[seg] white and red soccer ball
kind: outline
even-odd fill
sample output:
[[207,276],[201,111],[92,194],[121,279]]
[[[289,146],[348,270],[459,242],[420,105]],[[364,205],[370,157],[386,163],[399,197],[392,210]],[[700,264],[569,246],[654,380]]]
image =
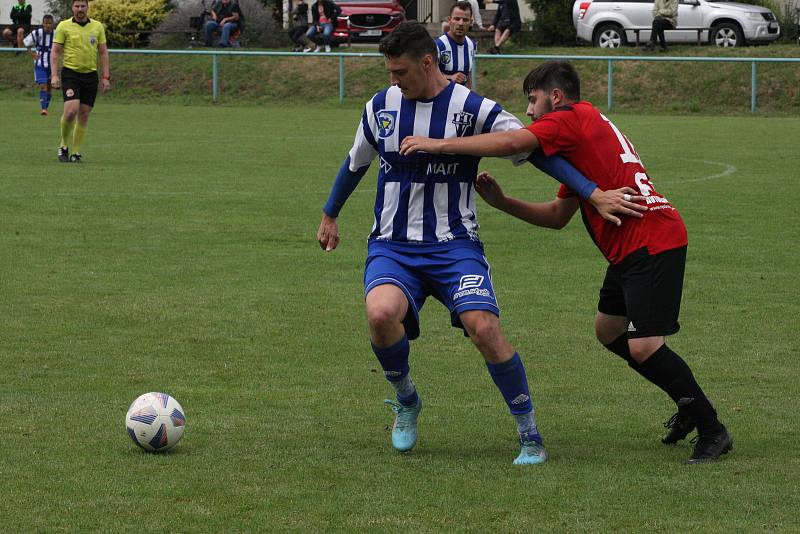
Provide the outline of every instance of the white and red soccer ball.
[[139,396],[131,405],[126,416],[126,425],[127,431],[132,440],[140,447],[148,451],[155,452],[167,451],[178,443],[183,436],[186,423],[186,418],[183,409],[176,399],[167,394],[158,392],[150,392]]

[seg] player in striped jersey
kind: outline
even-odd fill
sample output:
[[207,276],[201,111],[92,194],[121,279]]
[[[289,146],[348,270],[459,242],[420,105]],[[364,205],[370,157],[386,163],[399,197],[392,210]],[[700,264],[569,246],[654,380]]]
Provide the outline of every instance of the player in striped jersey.
[[475,54],[477,49],[476,43],[466,35],[472,24],[473,17],[471,4],[467,1],[459,1],[452,6],[448,18],[449,30],[437,39],[436,43],[439,53],[439,66],[446,79],[465,85],[469,88],[472,88],[471,72]]
[[34,61],[34,75],[35,81],[39,86],[39,95],[41,110],[41,115],[47,116],[51,95],[50,75],[51,77],[50,56],[54,35],[53,30],[54,22],[53,15],[45,14],[42,20],[42,28],[35,30],[25,37],[24,44]]
[[[377,93],[366,105],[352,147],[335,180],[316,237],[324,251],[334,250],[339,242],[337,215],[377,155],[379,164],[373,226],[369,239],[364,278],[365,299],[372,346],[387,379],[396,390],[397,402],[389,401],[396,413],[391,442],[398,451],[409,451],[417,442],[417,417],[423,405],[409,373],[409,341],[419,337],[419,312],[429,295],[447,305],[453,326],[462,328],[484,357],[489,372],[515,418],[522,448],[514,464],[540,464],[548,458],[537,427],[522,359],[503,335],[489,266],[479,239],[473,185],[479,157],[419,154],[408,157],[399,154],[401,139],[413,134],[444,138],[520,129],[521,123],[497,104],[445,79],[438,67],[436,44],[421,24],[407,21],[382,40],[380,45],[393,85]],[[593,196],[605,193],[586,186],[587,181],[581,176],[583,183],[572,183],[571,187]],[[517,163],[526,160],[527,153],[509,157]]]

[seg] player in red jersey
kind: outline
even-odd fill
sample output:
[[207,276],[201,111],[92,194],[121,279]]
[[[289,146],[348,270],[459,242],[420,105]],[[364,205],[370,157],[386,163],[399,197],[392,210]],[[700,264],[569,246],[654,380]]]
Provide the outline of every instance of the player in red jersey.
[[629,366],[668,394],[678,406],[678,412],[665,424],[671,431],[661,440],[668,444],[676,443],[698,428],[698,438],[688,463],[712,462],[732,449],[732,439],[684,360],[666,345],[664,337],[677,332],[687,246],[687,233],[679,214],[666,198],[656,190],[632,145],[619,129],[588,102],[580,101],[580,80],[573,66],[569,62],[545,62],[529,73],[522,87],[529,100],[527,114],[535,121],[526,129],[461,138],[435,140],[408,136],[401,145],[402,154],[417,152],[467,154],[479,156],[499,156],[541,149],[547,157],[558,152],[601,189],[608,190],[629,186],[639,192],[649,210],[643,218],[627,218],[618,226],[604,220],[571,190],[562,185],[555,200],[545,203],[531,203],[505,196],[496,181],[485,172],[476,178],[476,189],[489,204],[534,225],[558,229],[564,227],[578,209],[593,240],[610,264],[600,292],[595,328],[598,340],[607,348],[627,361]]

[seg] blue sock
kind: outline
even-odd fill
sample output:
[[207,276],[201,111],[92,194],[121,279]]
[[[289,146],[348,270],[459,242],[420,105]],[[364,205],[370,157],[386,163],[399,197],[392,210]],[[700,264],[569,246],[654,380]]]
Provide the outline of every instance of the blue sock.
[[46,97],[44,107],[44,109],[48,109],[50,101],[51,101],[51,96],[52,96],[50,92],[46,92]]
[[518,353],[515,353],[510,360],[499,364],[486,364],[491,377],[505,399],[511,413],[515,418],[520,436],[523,441],[537,441],[542,444],[542,439],[538,431],[535,420],[533,406],[530,396],[528,384],[523,364]]
[[511,359],[505,362],[498,364],[492,364],[487,362],[487,368],[494,382],[503,396],[512,414],[517,415],[524,414],[532,411],[533,407],[530,397],[527,379],[523,365],[518,353],[514,353]]
[[382,367],[386,378],[396,390],[398,402],[406,406],[415,405],[419,398],[413,383],[410,379],[409,374],[409,365],[408,361],[410,349],[408,337],[404,335],[402,339],[392,346],[385,348],[381,348],[372,344],[372,348]]
[[47,109],[48,97],[47,91],[45,90],[40,90],[39,94],[41,109]]

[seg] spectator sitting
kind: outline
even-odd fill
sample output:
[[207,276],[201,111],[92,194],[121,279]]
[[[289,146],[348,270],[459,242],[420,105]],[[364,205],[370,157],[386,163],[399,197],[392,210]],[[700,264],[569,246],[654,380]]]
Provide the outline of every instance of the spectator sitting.
[[498,8],[493,23],[487,29],[490,31],[495,31],[495,46],[488,51],[492,54],[499,54],[501,46],[509,39],[511,35],[521,30],[521,20],[517,0],[498,0]]
[[221,28],[221,32],[220,39],[216,46],[225,47],[230,46],[231,37],[233,33],[241,28],[240,20],[241,18],[241,11],[238,3],[231,0],[219,0],[212,5],[211,12],[211,20],[206,21],[204,28],[205,45],[211,46],[212,42],[212,35],[215,30]]
[[314,38],[318,33],[322,33],[322,41],[326,52],[331,52],[332,35],[339,14],[342,10],[331,0],[317,0],[311,7],[311,12],[313,21],[306,34],[306,47],[302,52],[320,51],[320,47],[316,43],[312,43]]
[[660,51],[665,52],[667,49],[664,30],[677,28],[678,0],[655,0],[653,5],[652,12],[654,19],[652,25],[650,40],[644,47],[648,50],[654,50],[657,37],[660,44]]
[[18,0],[18,4],[12,6],[10,16],[12,23],[12,27],[3,30],[3,37],[18,48],[23,48],[23,41],[25,36],[30,32],[31,28],[32,6],[25,0]]
[[308,20],[308,4],[306,4],[304,0],[296,0],[296,4],[292,12],[292,27],[289,31],[289,35],[290,39],[294,45],[293,51],[298,52],[303,50],[304,41],[302,38],[307,32],[309,27]]

